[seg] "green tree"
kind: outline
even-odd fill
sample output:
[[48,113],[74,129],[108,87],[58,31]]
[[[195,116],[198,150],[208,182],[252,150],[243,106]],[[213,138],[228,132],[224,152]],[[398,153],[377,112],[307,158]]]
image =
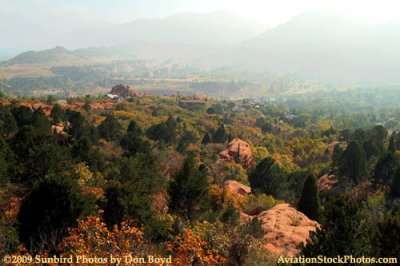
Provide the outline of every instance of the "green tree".
[[38,253],[47,250],[54,253],[58,244],[68,232],[67,229],[75,224],[76,219],[81,218],[92,210],[92,200],[83,196],[77,183],[69,175],[51,174],[35,183],[31,192],[22,204],[18,215],[19,229],[19,237],[21,241],[31,252]]
[[341,156],[339,170],[342,175],[351,179],[356,184],[366,179],[368,174],[366,156],[364,151],[359,143],[360,142],[352,141],[348,146]]
[[397,150],[396,145],[396,141],[397,137],[396,136],[396,132],[393,132],[389,140],[388,149],[390,151],[393,153],[396,153]]
[[374,170],[374,176],[373,174],[375,186],[376,185],[381,184],[388,185],[392,179],[395,175],[398,167],[398,163],[393,153],[389,152],[387,152],[384,156],[379,159],[379,160],[376,164]]
[[63,110],[59,104],[55,104],[52,108],[50,116],[52,118],[53,122],[53,124],[58,124],[63,121],[66,117],[65,111]]
[[221,123],[212,139],[214,143],[225,143],[227,141],[228,137],[228,136],[226,132],[225,125],[222,123]]
[[151,143],[140,136],[137,135],[132,133],[129,133],[123,137],[122,138],[120,142],[121,147],[124,151],[124,155],[128,157],[133,156],[134,156],[139,153],[146,153],[150,152],[151,148]]
[[18,129],[17,123],[16,122],[8,107],[3,107],[2,105],[0,116],[0,123],[1,121],[0,130],[1,134],[5,137],[8,137],[15,133]]
[[63,172],[71,166],[70,153],[68,148],[54,144],[52,137],[49,132],[45,132],[30,126],[25,126],[16,133],[11,141],[11,145],[10,145],[16,156],[16,163],[14,167],[13,165],[16,178],[21,181],[33,182],[51,172]]
[[307,257],[312,257],[320,255],[324,255],[330,257],[334,257],[343,254],[350,254],[355,257],[367,256],[371,256],[375,255],[373,247],[373,231],[369,222],[364,216],[357,201],[347,195],[341,195],[334,198],[327,203],[324,209],[324,218],[321,227],[314,232],[310,232],[310,237],[305,246],[301,243],[301,254]]
[[400,234],[400,210],[393,210],[386,214],[382,222],[378,225],[379,233],[376,243],[378,244],[378,248],[380,252],[379,256],[386,257],[399,257],[400,251],[400,238],[398,237]]
[[303,188],[303,190],[298,206],[298,210],[302,212],[309,218],[313,220],[319,221],[320,219],[320,215],[321,209],[318,189],[315,175],[311,174],[310,174],[305,181]]
[[188,220],[192,220],[198,217],[203,212],[208,205],[208,199],[209,201],[207,176],[205,170],[198,168],[192,155],[189,155],[185,160],[181,169],[173,178],[170,184],[168,191],[170,198],[169,207],[171,211],[180,215]]
[[273,158],[267,157],[262,160],[251,173],[248,178],[251,187],[253,191],[258,191],[277,198],[281,197],[282,193],[285,189],[287,178],[286,173],[278,166]]
[[201,143],[204,144],[208,144],[212,142],[212,140],[211,136],[207,131],[204,136]]
[[393,177],[391,183],[391,196],[396,198],[400,198],[400,167],[399,167],[396,172],[396,173]]
[[50,122],[47,118],[45,114],[41,108],[38,108],[38,109],[34,111],[31,125],[45,132],[46,132],[50,131],[51,127],[51,123]]
[[[119,165],[116,173],[110,173],[110,184],[106,189],[106,203],[104,207],[104,215],[106,222],[110,225],[118,224],[125,219],[134,219],[140,225],[145,224],[152,216],[152,210],[151,205],[153,201],[152,195],[162,192],[165,188],[166,184],[166,180],[162,173],[160,164],[155,155],[149,154],[139,154],[133,157],[127,158],[123,158]],[[118,178],[113,177],[118,175]]]
[[110,141],[117,140],[120,136],[120,132],[122,128],[121,124],[118,121],[114,116],[110,115],[108,115],[106,119],[99,125],[98,129],[101,137]]
[[22,127],[26,125],[31,125],[33,114],[32,110],[28,107],[24,106],[20,106],[12,109],[11,111],[14,118],[17,123],[18,127]]
[[139,135],[138,136],[143,134],[143,130],[141,128],[135,120],[131,120],[129,124],[127,130],[128,133],[131,133],[135,135]]

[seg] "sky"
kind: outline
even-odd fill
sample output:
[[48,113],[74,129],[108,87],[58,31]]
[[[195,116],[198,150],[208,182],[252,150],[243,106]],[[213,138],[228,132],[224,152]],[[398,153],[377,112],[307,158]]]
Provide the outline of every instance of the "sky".
[[[300,14],[309,10],[319,10],[342,14],[363,19],[368,22],[379,23],[400,15],[400,1],[396,0],[265,0],[111,0],[0,0],[0,31],[5,38],[0,43],[0,49],[25,49],[34,46],[35,39],[41,36],[49,36],[53,33],[62,34],[70,32],[80,28],[98,27],[103,25],[127,23],[140,18],[162,18],[179,13],[188,12],[207,13],[222,10],[255,20],[270,27],[283,23]],[[32,40],[33,44],[13,42],[13,36],[23,36],[28,40]]]
[[211,12],[219,10],[225,10],[270,25],[282,23],[294,16],[311,9],[323,9],[355,16],[364,17],[371,21],[379,21],[387,19],[400,14],[400,3],[396,0],[323,0],[112,0],[0,0],[0,12],[14,15],[15,20],[22,18],[39,21],[49,18],[58,18],[60,24],[64,23],[64,26],[73,26],[77,23],[67,24],[73,20],[89,22],[125,23],[140,18],[159,18],[183,12]]

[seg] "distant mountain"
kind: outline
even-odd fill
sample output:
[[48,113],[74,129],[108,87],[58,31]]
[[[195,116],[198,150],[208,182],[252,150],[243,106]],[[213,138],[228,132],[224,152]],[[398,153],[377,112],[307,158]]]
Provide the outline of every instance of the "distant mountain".
[[275,72],[290,72],[330,80],[358,82],[364,81],[373,82],[400,82],[400,60],[400,23],[393,21],[380,25],[374,25],[363,23],[354,19],[324,14],[305,13],[256,37],[244,42],[221,57],[221,62],[228,64],[243,64],[258,65]]
[[141,19],[128,23],[124,24],[104,26],[87,30],[79,30],[67,35],[61,40],[63,45],[67,47],[112,46],[135,42],[156,43],[171,43],[183,45],[206,46],[210,47],[236,44],[255,36],[265,31],[266,27],[254,21],[223,11],[209,13],[184,13],[160,19]]
[[2,63],[2,65],[27,64],[34,64],[50,62],[57,62],[70,61],[72,65],[75,61],[96,58],[114,58],[120,56],[128,57],[128,54],[116,48],[102,47],[94,47],[82,49],[73,50],[69,50],[63,47],[55,47],[55,48],[39,51],[30,51],[24,52]]

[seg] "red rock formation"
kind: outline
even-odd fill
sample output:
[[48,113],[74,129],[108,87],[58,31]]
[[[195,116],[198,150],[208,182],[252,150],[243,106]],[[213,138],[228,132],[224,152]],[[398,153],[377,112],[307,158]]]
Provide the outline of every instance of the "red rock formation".
[[251,193],[251,188],[248,186],[242,184],[234,180],[227,180],[226,182],[225,180],[224,186],[228,194],[241,198],[244,198],[247,194]]
[[309,237],[309,233],[316,230],[319,226],[318,222],[310,220],[307,216],[286,204],[279,204],[268,210],[261,213],[256,217],[262,222],[262,226],[266,233],[263,239],[264,246],[269,252],[291,256],[296,255],[298,252],[297,246],[301,243],[306,241]]
[[333,175],[323,174],[317,181],[317,185],[319,189],[320,193],[324,193],[329,192],[333,189],[333,186],[337,183],[337,179],[335,175]]
[[141,95],[137,92],[132,90],[129,86],[125,86],[121,84],[120,84],[113,87],[110,93],[114,95],[117,95],[123,97],[138,97]]
[[227,161],[231,162],[237,160],[238,158],[244,168],[249,168],[251,164],[253,156],[252,151],[250,145],[246,142],[238,138],[234,138],[228,145],[227,149],[223,151],[220,152],[220,158]]

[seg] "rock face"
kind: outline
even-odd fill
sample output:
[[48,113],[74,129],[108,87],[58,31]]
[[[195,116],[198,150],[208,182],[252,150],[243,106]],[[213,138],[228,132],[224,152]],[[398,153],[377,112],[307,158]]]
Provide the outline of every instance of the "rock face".
[[334,186],[337,182],[337,179],[335,175],[333,175],[323,174],[317,181],[317,185],[320,193],[327,193],[331,192]]
[[263,239],[265,243],[264,247],[270,252],[280,254],[285,254],[289,256],[297,255],[298,251],[297,246],[301,243],[307,240],[311,231],[315,231],[319,224],[315,221],[310,220],[304,214],[289,206],[289,204],[279,204],[268,210],[261,213],[256,217],[262,222],[262,226],[266,233]]
[[242,184],[234,180],[227,180],[226,182],[225,180],[224,186],[228,194],[241,198],[244,198],[247,194],[251,193],[251,188],[248,186]]
[[117,95],[123,97],[138,97],[141,95],[137,92],[132,90],[129,86],[125,86],[121,84],[114,86],[111,91],[110,94]]
[[238,138],[234,138],[228,145],[227,149],[223,151],[221,151],[219,155],[221,159],[226,160],[230,162],[237,160],[241,163],[244,168],[249,168],[251,164],[253,157],[252,151],[250,145],[246,142]]

